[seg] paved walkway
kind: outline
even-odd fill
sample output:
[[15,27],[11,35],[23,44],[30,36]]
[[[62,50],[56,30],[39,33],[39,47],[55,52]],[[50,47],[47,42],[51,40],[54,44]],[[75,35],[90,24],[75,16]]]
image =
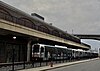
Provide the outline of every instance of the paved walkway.
[[49,70],[62,67],[67,66],[73,65],[76,64],[85,62],[98,59],[100,58],[93,58],[95,59],[82,60],[80,61],[70,62],[58,64],[53,65],[53,67],[47,66],[41,67],[33,68],[21,70],[18,71],[42,71]]

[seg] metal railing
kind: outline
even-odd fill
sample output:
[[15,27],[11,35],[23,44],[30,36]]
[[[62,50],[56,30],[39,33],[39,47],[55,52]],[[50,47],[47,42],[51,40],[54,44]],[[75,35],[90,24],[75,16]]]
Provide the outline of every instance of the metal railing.
[[[62,59],[60,59],[54,60],[54,59],[42,61],[38,61],[26,62],[27,61],[21,62],[14,62],[14,66],[13,63],[1,63],[0,66],[0,71],[10,71],[19,70],[33,68],[46,66],[52,66],[50,65],[51,63],[52,62],[54,66],[54,64],[56,64],[70,62],[77,61],[86,59],[90,59],[87,57],[81,58],[83,57],[79,58],[66,58],[65,60],[63,56]],[[92,58],[91,56],[90,58]],[[94,56],[93,58],[95,58]],[[61,57],[60,56],[60,58],[61,58]],[[51,60],[52,60],[52,61],[51,61]]]

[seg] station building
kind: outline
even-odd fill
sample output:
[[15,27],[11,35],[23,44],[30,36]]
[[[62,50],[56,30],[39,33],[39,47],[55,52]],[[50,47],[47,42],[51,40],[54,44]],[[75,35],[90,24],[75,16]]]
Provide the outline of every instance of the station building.
[[[56,45],[66,46],[70,48],[78,49],[82,49],[86,50],[90,49],[90,46],[88,45],[82,44],[80,40],[80,38],[76,37],[65,32],[56,27],[53,26],[48,23],[45,22],[43,17],[42,17],[39,15],[35,13],[33,13],[30,15],[27,14],[22,11],[15,8],[1,1],[0,2],[0,63],[8,63],[12,62],[12,56],[14,55],[15,62],[19,62],[24,61],[24,60],[28,62],[31,61],[31,48],[32,44],[39,43],[53,45],[57,44]],[[14,50],[14,54],[13,52]]]

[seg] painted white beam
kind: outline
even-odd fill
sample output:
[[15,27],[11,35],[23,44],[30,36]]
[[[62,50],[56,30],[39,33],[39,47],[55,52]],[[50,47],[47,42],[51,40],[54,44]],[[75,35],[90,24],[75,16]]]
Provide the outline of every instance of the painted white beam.
[[81,48],[85,48],[89,49],[90,48],[84,45],[82,45],[78,43],[68,40],[66,40],[62,38],[58,37],[45,33],[39,31],[29,28],[28,28],[24,26],[23,26],[10,22],[0,19],[0,28],[12,31],[24,34],[31,36],[33,36],[41,38],[50,40],[59,42],[64,43],[70,45],[76,46]]

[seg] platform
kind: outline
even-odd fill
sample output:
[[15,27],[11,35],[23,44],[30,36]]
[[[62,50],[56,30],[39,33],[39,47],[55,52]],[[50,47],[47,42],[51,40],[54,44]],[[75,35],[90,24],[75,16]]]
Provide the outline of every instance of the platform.
[[47,66],[34,68],[29,69],[19,70],[20,71],[42,71],[49,70],[62,67],[67,66],[68,66],[76,64],[82,63],[94,60],[98,59],[100,58],[93,58],[95,59],[82,60],[81,61],[69,62],[60,64],[56,64],[52,66],[54,67]]

